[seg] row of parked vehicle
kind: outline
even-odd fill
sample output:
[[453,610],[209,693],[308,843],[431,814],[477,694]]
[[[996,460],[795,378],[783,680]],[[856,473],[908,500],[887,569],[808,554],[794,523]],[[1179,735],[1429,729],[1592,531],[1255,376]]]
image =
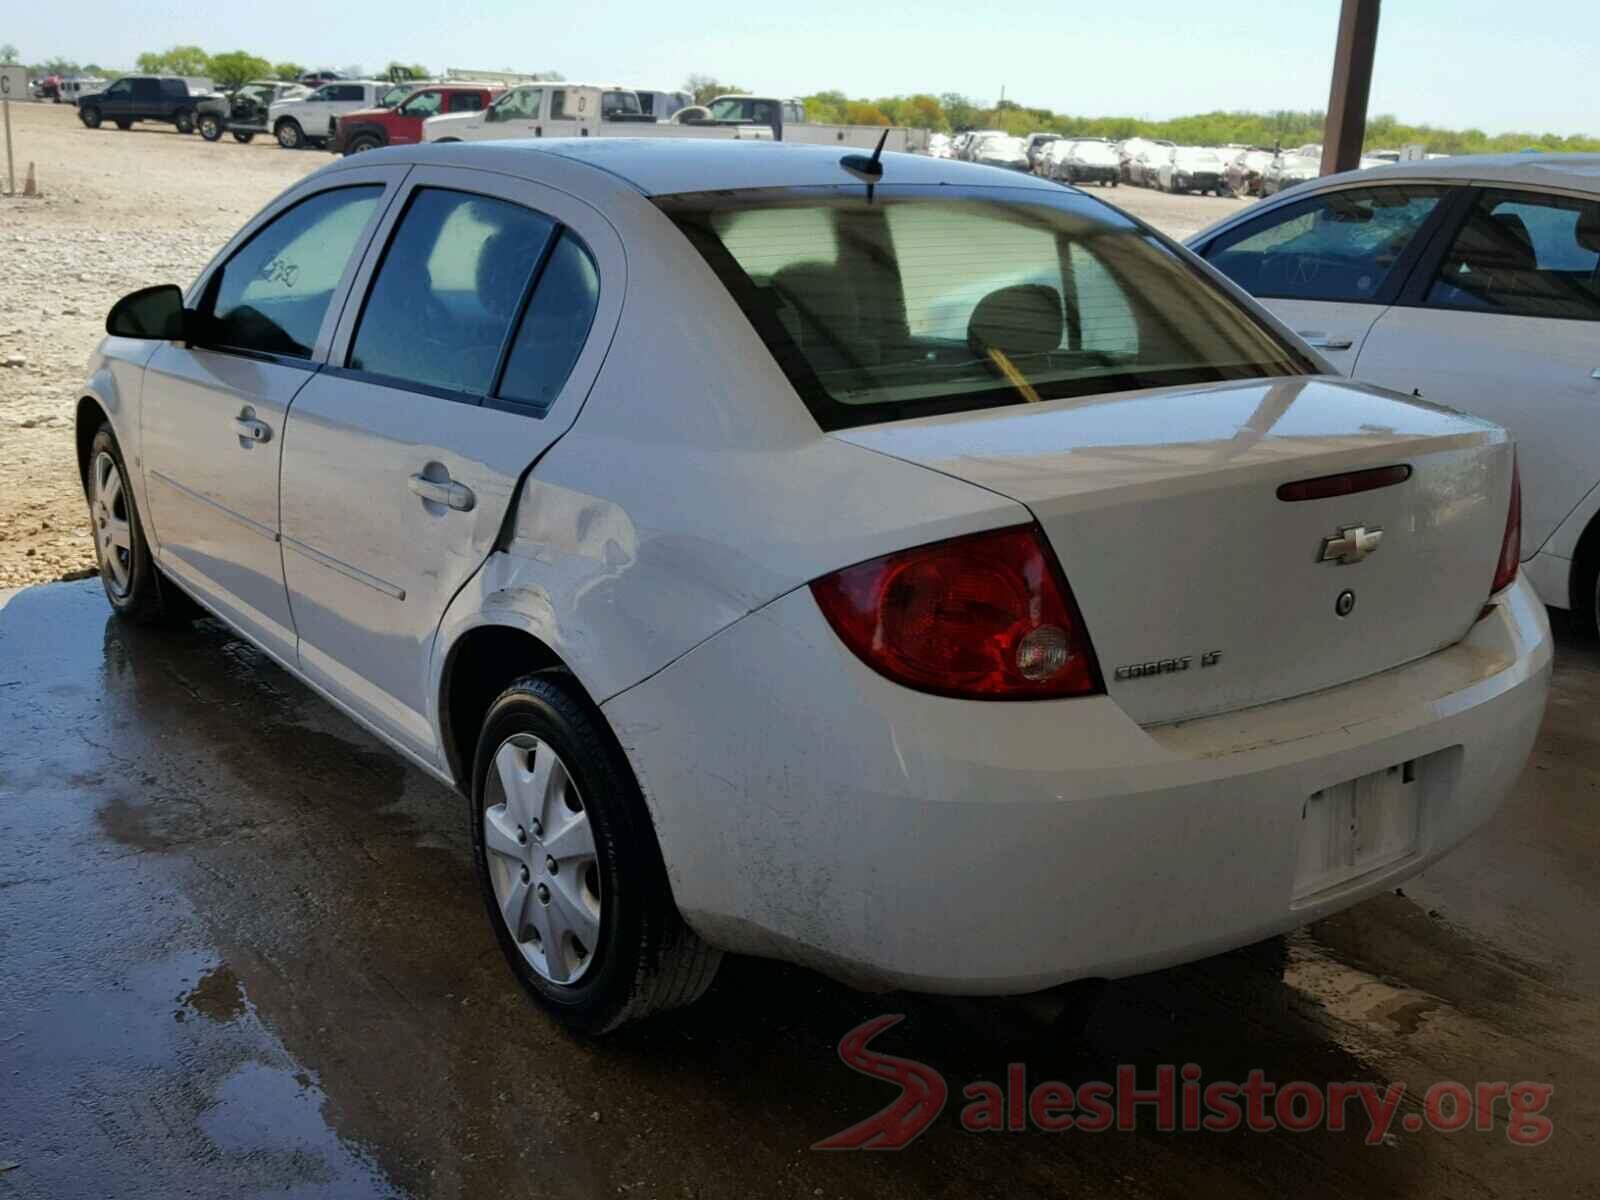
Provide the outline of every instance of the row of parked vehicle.
[[[1045,178],[1076,185],[1088,183],[1113,186],[1123,183],[1176,193],[1196,193],[1223,196],[1269,196],[1320,176],[1323,147],[1317,143],[1286,149],[1234,144],[1216,147],[1184,146],[1161,139],[1128,138],[1119,142],[1097,137],[1073,137],[1038,131],[1023,138],[997,130],[969,130],[949,138],[935,137],[930,154],[1032,173]],[[1362,169],[1400,160],[1400,151],[1380,150],[1362,158]]]
[[[634,88],[623,84],[536,80],[530,76],[486,72],[470,78],[459,72],[446,79],[394,81],[330,78],[319,85],[259,79],[222,94],[206,82],[159,76],[127,76],[76,102],[81,120],[92,129],[109,122],[124,130],[140,120],[170,123],[185,134],[196,130],[209,142],[227,135],[244,144],[265,133],[286,149],[321,148],[347,155],[392,145],[531,137],[630,135],[645,132],[674,136],[788,140],[860,148],[874,148],[884,133],[883,127],[812,124],[799,99],[735,94],[719,96],[699,106],[688,92]],[[887,150],[920,151],[927,147],[925,130],[890,129]]]

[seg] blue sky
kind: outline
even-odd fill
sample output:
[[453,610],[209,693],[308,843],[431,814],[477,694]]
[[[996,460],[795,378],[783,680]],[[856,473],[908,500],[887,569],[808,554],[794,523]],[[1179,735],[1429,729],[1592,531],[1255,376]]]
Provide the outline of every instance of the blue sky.
[[[480,0],[474,8],[425,0],[266,0],[196,6],[192,0],[92,0],[48,4],[13,0],[0,27],[0,42],[14,42],[27,62],[54,56],[128,66],[140,51],[196,41],[210,51],[244,48],[275,61],[376,67],[394,57],[441,67],[560,71],[569,77],[675,88],[690,73],[707,74],[763,92],[794,94],[836,87],[854,95],[957,91],[990,102],[999,95],[1068,112],[1161,118],[1219,108],[1321,108],[1326,103],[1339,0],[1139,0],[1122,4],[1015,2],[810,0],[732,5],[661,0],[606,0],[564,5],[525,0]],[[1456,127],[1600,134],[1593,82],[1600,45],[1596,0],[1386,0],[1370,111]]]

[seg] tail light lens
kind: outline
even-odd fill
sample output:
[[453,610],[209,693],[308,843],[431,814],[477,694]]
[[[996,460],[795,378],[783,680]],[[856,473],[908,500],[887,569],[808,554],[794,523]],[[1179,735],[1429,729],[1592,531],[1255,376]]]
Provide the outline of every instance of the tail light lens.
[[1520,469],[1514,451],[1511,494],[1507,521],[1498,563],[1491,590],[1491,595],[1497,593],[1515,581],[1520,561],[1521,506]]
[[1060,569],[1036,525],[1027,525],[962,537],[884,556],[839,571],[811,583],[812,593],[835,632],[857,656],[879,673],[910,688],[941,695],[973,699],[1062,698],[1103,692],[1100,674],[1082,621]]

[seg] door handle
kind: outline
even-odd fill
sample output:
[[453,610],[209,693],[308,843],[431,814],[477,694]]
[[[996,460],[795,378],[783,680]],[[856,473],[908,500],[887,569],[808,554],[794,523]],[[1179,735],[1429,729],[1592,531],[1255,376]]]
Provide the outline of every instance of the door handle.
[[237,434],[240,438],[253,443],[263,443],[269,441],[271,437],[271,428],[264,422],[252,416],[242,415],[235,418],[233,422]]
[[1600,367],[1592,369],[1591,376],[1592,379],[1600,380]]
[[1312,348],[1327,350],[1349,350],[1353,344],[1353,339],[1344,337],[1331,336],[1317,331],[1298,331]]
[[419,474],[412,474],[409,479],[410,490],[425,500],[440,504],[457,511],[471,511],[475,505],[475,493],[464,484],[450,480],[436,481]]

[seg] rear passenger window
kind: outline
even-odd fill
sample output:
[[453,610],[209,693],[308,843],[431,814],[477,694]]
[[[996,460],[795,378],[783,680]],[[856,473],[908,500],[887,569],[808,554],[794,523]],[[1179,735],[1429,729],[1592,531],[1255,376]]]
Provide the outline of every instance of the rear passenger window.
[[457,93],[450,99],[450,111],[455,112],[478,111],[483,108],[483,96],[478,93]]
[[553,221],[521,206],[485,196],[426,187],[414,193],[372,283],[347,362],[348,367],[428,389],[481,397],[487,394],[530,279],[555,228]]
[[325,191],[300,202],[265,225],[213,275],[201,302],[202,341],[210,346],[303,358],[310,356],[330,301],[382,193],[382,185],[362,185]]
[[1481,196],[1447,253],[1426,298],[1429,306],[1471,309],[1508,315],[1600,321],[1600,204],[1571,198],[1491,190]]
[[1218,237],[1206,251],[1207,260],[1252,295],[1278,298],[1346,302],[1378,302],[1391,271],[1434,210],[1447,189],[1433,186],[1391,185],[1386,187],[1341,190],[1281,208]]
[[497,395],[504,400],[544,408],[555,400],[586,342],[598,304],[599,278],[592,258],[570,231],[563,233],[538,280],[523,321],[518,330]]

